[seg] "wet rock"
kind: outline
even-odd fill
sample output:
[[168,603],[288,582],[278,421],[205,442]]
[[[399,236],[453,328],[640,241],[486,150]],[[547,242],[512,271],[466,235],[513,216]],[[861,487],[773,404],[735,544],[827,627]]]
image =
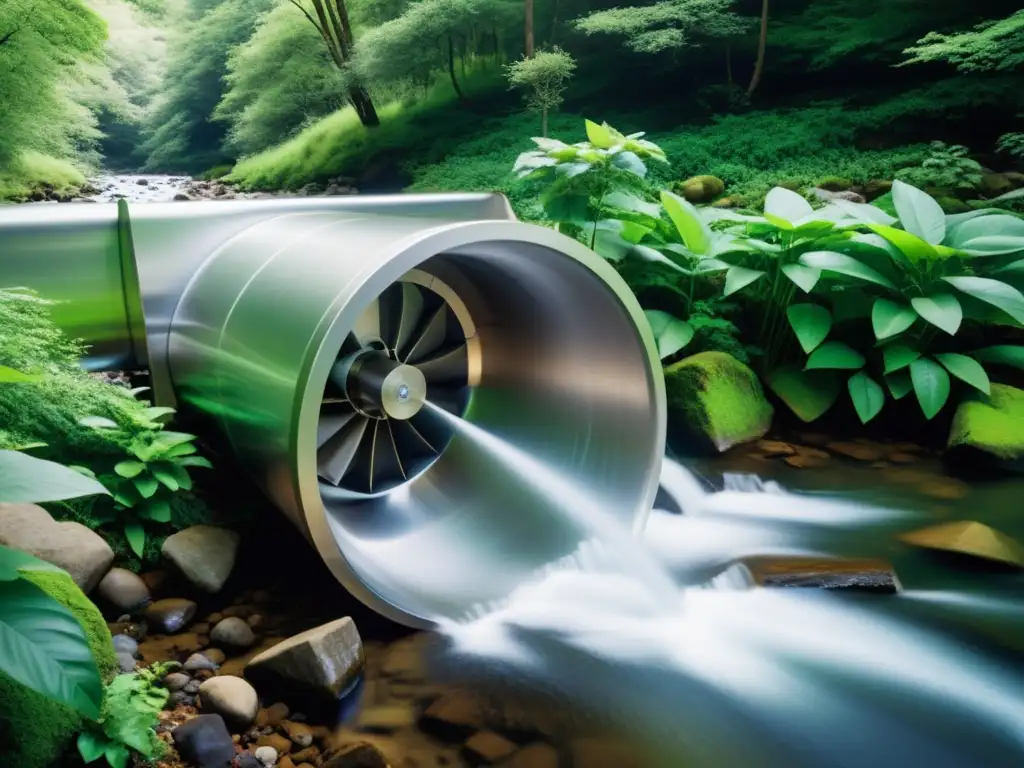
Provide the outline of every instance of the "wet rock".
[[750,368],[726,353],[712,351],[698,353],[668,367],[665,371],[666,392],[669,410],[669,432],[673,443],[681,449],[703,452],[722,452],[737,444],[760,439],[769,430],[774,410],[766,399],[759,380]]
[[944,551],[983,559],[1019,568],[1024,568],[1024,545],[1004,533],[976,521],[958,521],[929,527],[904,534],[900,538],[905,542],[919,547]]
[[724,193],[725,185],[721,179],[710,175],[703,175],[690,178],[676,185],[678,193],[692,203],[707,203]]
[[176,193],[173,198],[173,201],[188,201],[192,199],[187,194],[181,193]]
[[913,463],[919,460],[919,457],[913,454],[901,451],[896,451],[887,455],[887,458],[890,462],[898,464],[908,464]]
[[390,768],[387,758],[376,746],[367,742],[361,742],[341,747],[328,754],[323,763],[323,768]]
[[216,670],[219,666],[214,662],[204,653],[194,653],[188,657],[183,666],[184,670],[190,672],[196,672],[202,670]]
[[221,715],[227,724],[239,730],[247,728],[255,719],[259,706],[257,693],[250,684],[241,678],[229,676],[219,676],[208,679],[199,686],[199,698],[203,711]]
[[258,747],[272,747],[278,755],[290,753],[292,746],[292,742],[288,739],[281,735],[276,733],[270,733],[261,736],[256,743]]
[[861,188],[861,192],[868,201],[872,201],[886,194],[891,191],[893,184],[891,180],[876,180],[870,180]]
[[179,691],[171,692],[165,709],[174,709],[183,706],[191,706],[194,702],[194,698],[182,690]]
[[114,554],[109,545],[97,534],[85,526],[75,522],[56,522],[46,510],[35,504],[0,503],[0,545],[25,551],[68,572],[79,588],[87,594],[96,586],[110,567]]
[[300,748],[305,748],[310,746],[313,742],[313,733],[311,728],[307,724],[286,720],[281,722],[281,726],[291,741]]
[[278,753],[272,746],[261,746],[256,749],[254,754],[257,760],[264,766],[268,767],[273,766],[277,763]]
[[161,550],[164,557],[175,565],[188,580],[206,592],[215,593],[221,589],[234,567],[240,536],[233,531],[213,526],[197,525],[183,530],[170,536],[165,540]]
[[207,648],[202,652],[204,656],[216,665],[220,665],[224,663],[226,659],[224,652],[216,648]]
[[479,731],[471,736],[464,744],[464,751],[472,762],[490,764],[496,763],[512,755],[518,749],[516,744],[503,736],[492,731]]
[[218,715],[200,715],[176,727],[172,733],[172,737],[176,750],[183,759],[201,768],[228,768],[235,754],[234,744],[222,718]]
[[142,186],[147,186],[149,185],[149,181],[147,179],[141,178],[136,181],[137,185]]
[[150,591],[143,579],[136,574],[124,568],[111,568],[97,585],[97,594],[104,600],[108,602],[122,612],[131,613],[150,601]]
[[264,617],[260,614],[253,614],[246,619],[246,623],[254,630],[258,630],[262,627],[264,623]]
[[119,650],[116,654],[120,670],[125,673],[130,673],[134,671],[136,666],[136,661],[133,655]]
[[886,457],[886,451],[883,446],[865,441],[861,442],[836,441],[826,444],[827,449],[834,453],[860,461],[869,462],[878,461]]
[[290,713],[289,707],[285,703],[277,702],[264,710],[265,718],[263,725],[277,726],[287,719]]
[[139,646],[138,641],[126,634],[119,634],[112,637],[112,641],[115,651],[129,654],[133,656],[138,652]]
[[190,695],[195,695],[199,693],[202,683],[196,679],[192,679],[187,683],[183,689],[184,692]]
[[759,440],[756,444],[757,449],[765,456],[769,458],[778,458],[796,455],[797,449],[785,442],[774,440]]
[[211,632],[211,640],[219,644],[236,648],[245,648],[251,646],[256,639],[252,629],[243,619],[236,617],[227,617],[218,623]]
[[363,667],[364,659],[361,641],[354,622],[347,617],[307,631],[281,642],[250,660],[245,669],[245,675],[262,691],[273,691],[302,693],[315,699],[334,701],[354,682]]
[[163,684],[169,691],[173,692],[182,690],[191,680],[190,676],[181,672],[172,672],[163,679]]
[[977,188],[986,198],[992,198],[1006,193],[1014,189],[1014,183],[1006,174],[998,173],[989,173],[982,176]]
[[559,768],[559,759],[557,751],[551,745],[541,742],[536,742],[520,748],[511,756],[499,764],[501,768]]
[[712,207],[717,208],[730,209],[743,207],[745,200],[741,195],[731,195],[729,196],[723,197],[711,203]]
[[194,616],[198,605],[190,600],[179,598],[168,598],[153,602],[144,609],[143,616],[157,631],[169,634],[173,634],[185,629]]

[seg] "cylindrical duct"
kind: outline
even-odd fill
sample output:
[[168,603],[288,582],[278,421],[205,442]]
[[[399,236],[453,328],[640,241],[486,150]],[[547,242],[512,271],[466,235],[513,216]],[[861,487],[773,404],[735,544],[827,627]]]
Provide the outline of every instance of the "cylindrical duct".
[[236,455],[314,545],[339,580],[356,596],[383,614],[412,626],[427,626],[440,617],[461,617],[476,604],[499,599],[542,566],[573,551],[586,534],[579,517],[592,502],[631,526],[641,523],[656,493],[665,432],[664,390],[653,339],[634,297],[612,268],[589,250],[552,230],[511,221],[455,221],[351,211],[312,211],[271,217],[236,234],[212,254],[187,285],[171,321],[167,359],[177,399],[215,419]]

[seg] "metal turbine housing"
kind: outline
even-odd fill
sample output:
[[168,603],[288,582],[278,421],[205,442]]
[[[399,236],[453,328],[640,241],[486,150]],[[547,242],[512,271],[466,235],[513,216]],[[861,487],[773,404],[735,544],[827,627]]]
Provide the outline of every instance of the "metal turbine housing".
[[[59,303],[54,318],[69,332],[93,345],[85,366],[96,370],[149,368],[156,402],[206,420],[270,498],[310,540],[338,580],[355,596],[387,617],[412,626],[427,627],[440,617],[462,617],[478,603],[500,599],[544,565],[573,551],[587,533],[521,455],[543,463],[637,530],[654,502],[665,438],[665,394],[653,337],[633,294],[608,264],[582,245],[547,228],[516,222],[503,196],[456,194],[285,199],[136,205],[30,205],[0,209],[0,275],[5,285],[30,287]],[[458,426],[463,421],[489,434],[489,447]]]

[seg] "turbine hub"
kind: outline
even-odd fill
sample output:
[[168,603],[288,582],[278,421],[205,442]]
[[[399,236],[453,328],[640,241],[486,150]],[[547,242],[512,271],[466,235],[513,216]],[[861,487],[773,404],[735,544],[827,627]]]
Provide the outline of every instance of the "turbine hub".
[[427,388],[426,379],[420,370],[413,366],[397,362],[381,351],[369,351],[357,356],[352,362],[345,379],[345,388],[353,405],[361,412],[375,418],[410,419],[420,411],[426,398]]

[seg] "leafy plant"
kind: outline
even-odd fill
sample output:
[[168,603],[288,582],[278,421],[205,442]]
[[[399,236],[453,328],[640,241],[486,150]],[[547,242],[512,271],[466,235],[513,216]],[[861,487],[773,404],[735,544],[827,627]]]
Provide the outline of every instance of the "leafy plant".
[[524,58],[504,67],[511,87],[524,89],[526,93],[524,97],[529,110],[542,113],[542,137],[547,137],[549,112],[559,107],[564,102],[564,93],[576,69],[576,62],[570,54],[555,46],[549,51],[538,51],[532,56]]
[[926,156],[919,166],[904,169],[897,172],[897,178],[909,184],[919,187],[929,187],[953,190],[973,190],[981,180],[983,172],[982,165],[968,156],[969,149],[959,145],[948,145],[940,141],[935,141],[931,143]]
[[[100,417],[88,417],[81,422],[97,430],[121,431],[129,458],[116,463],[110,473],[103,473],[97,477],[110,491],[115,503],[112,509],[92,513],[100,523],[119,521],[132,551],[142,557],[147,537],[144,522],[166,524],[171,522],[171,494],[192,489],[189,467],[212,467],[207,459],[196,455],[195,435],[164,430],[157,420],[174,414],[174,408],[152,407],[141,412],[136,431],[124,430],[113,421]],[[96,476],[90,469],[76,466],[81,473]]]
[[999,150],[1019,159],[1024,159],[1024,132],[1011,132],[1002,135],[999,140],[998,145]]
[[77,743],[78,749],[85,763],[92,763],[104,757],[112,768],[127,768],[132,751],[149,761],[163,756],[166,748],[155,732],[159,714],[169,698],[169,691],[160,685],[162,678],[172,670],[181,666],[174,662],[165,662],[128,674],[118,675],[104,690],[101,716],[98,720],[79,735]]

